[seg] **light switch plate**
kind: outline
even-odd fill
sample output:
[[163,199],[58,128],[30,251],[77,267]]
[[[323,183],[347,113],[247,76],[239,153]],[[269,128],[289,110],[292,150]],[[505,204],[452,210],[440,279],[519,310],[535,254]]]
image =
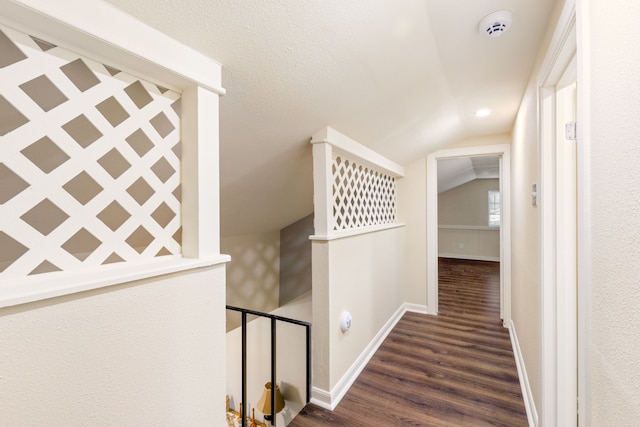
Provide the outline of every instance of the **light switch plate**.
[[565,138],[568,140],[572,141],[576,139],[576,122],[569,122],[565,124]]

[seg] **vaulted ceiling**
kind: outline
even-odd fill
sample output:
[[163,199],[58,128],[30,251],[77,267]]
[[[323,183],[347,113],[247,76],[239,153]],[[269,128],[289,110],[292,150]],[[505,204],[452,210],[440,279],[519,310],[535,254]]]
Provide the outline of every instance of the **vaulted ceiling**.
[[[117,7],[178,40],[223,63],[223,84],[227,91],[220,104],[221,206],[221,227],[223,236],[278,230],[313,211],[310,135],[328,125],[404,166],[433,151],[466,138],[509,133],[534,63],[555,0],[182,0],[106,0]],[[478,24],[484,16],[499,10],[512,10],[513,24],[501,37],[491,38],[478,32]],[[493,112],[485,118],[476,118],[475,111],[487,107]]]
[[438,186],[438,193],[444,192],[476,179],[498,179],[500,175],[499,170],[499,165],[500,159],[497,157],[463,157],[459,158],[443,159],[438,160],[437,172]]

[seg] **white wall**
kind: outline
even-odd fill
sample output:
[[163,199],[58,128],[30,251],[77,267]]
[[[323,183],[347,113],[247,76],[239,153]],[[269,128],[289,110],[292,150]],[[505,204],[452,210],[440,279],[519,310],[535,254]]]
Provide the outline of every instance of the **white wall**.
[[135,425],[139,426],[216,425],[224,416],[224,393],[225,371],[223,304],[225,275],[224,266],[217,266],[52,299],[1,309],[0,317],[0,424],[10,426],[87,426]]
[[[313,290],[314,337],[313,342],[314,372],[313,383],[315,388],[331,394],[333,400],[345,389],[356,367],[363,357],[372,341],[403,304],[404,300],[402,284],[404,279],[404,228],[394,228],[386,230],[328,241],[314,241],[312,246],[314,279]],[[340,315],[345,310],[351,312],[353,320],[351,330],[342,334],[339,324]]]
[[580,273],[590,272],[592,277],[579,276],[582,305],[578,309],[589,313],[586,324],[587,390],[587,425],[640,425],[640,314],[640,264],[638,258],[640,243],[640,129],[638,125],[640,117],[640,80],[637,73],[640,68],[640,29],[638,25],[640,2],[611,2],[604,0],[591,0],[580,4],[582,14],[579,29],[583,79],[581,108],[584,114],[584,156],[580,159],[588,169],[587,180],[579,183],[590,199],[590,205],[582,206],[591,216],[591,252],[584,253]]
[[510,134],[494,135],[474,137],[464,139],[450,145],[446,147],[447,149],[468,147],[477,146],[484,146],[500,144],[511,144],[512,139]]

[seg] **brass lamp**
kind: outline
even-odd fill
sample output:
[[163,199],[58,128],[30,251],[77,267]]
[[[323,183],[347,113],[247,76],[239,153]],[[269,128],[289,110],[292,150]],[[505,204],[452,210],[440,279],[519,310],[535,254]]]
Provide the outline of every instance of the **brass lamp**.
[[[267,382],[264,389],[262,394],[257,404],[257,409],[264,414],[265,420],[270,421],[274,419],[271,413],[271,407],[272,391],[271,382]],[[284,400],[281,393],[278,385],[276,383],[275,388],[275,414],[279,413],[284,408],[285,404]]]

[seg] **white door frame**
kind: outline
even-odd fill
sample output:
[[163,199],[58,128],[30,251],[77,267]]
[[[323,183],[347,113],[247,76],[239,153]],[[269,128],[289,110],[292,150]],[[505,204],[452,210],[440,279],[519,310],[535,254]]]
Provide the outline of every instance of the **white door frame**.
[[439,150],[431,154],[427,158],[427,312],[434,315],[438,314],[438,201],[437,178],[437,160],[444,159],[466,157],[494,156],[500,158],[501,221],[500,234],[500,278],[501,294],[500,310],[504,325],[508,325],[511,320],[511,254],[510,187],[511,183],[510,172],[510,144],[498,144],[497,145],[481,146]]
[[577,217],[576,162],[575,141],[567,141],[564,137],[564,121],[576,120],[576,48],[575,5],[567,1],[537,81],[538,90],[540,150],[539,155],[540,244],[541,334],[541,384],[542,390],[541,413],[541,426],[573,426],[577,425],[577,264]]

